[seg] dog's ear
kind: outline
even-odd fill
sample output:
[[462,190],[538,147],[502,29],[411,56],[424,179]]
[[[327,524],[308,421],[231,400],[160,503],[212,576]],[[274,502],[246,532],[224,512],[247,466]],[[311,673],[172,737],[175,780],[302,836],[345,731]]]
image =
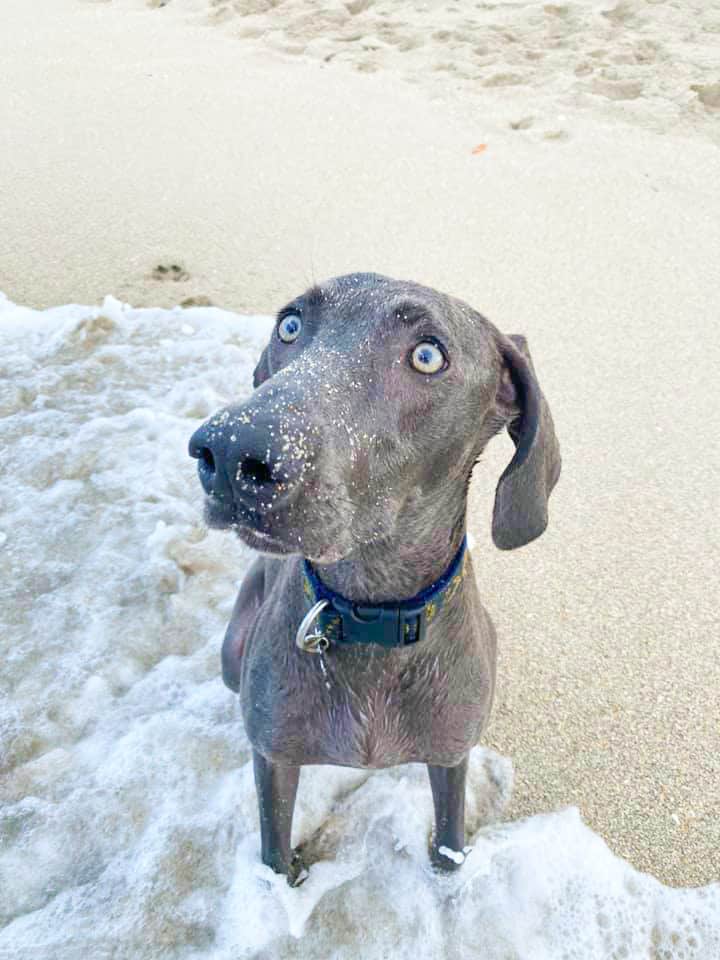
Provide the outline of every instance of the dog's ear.
[[253,387],[257,388],[271,376],[268,357],[268,347],[264,347],[266,348],[263,350],[253,374]]
[[501,476],[496,491],[491,535],[497,547],[507,550],[523,546],[542,534],[548,523],[548,498],[559,477],[561,465],[560,452],[549,407],[540,389],[525,338],[520,336],[499,337],[498,344],[503,362],[503,369],[496,399],[496,411],[505,423],[516,449],[512,460]]

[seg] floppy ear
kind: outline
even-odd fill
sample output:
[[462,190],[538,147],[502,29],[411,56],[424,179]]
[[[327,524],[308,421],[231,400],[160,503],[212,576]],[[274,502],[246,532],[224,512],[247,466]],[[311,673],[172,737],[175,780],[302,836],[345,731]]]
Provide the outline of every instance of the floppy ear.
[[561,465],[559,448],[549,407],[540,389],[525,338],[520,336],[500,337],[498,344],[504,365],[496,402],[498,413],[503,417],[516,449],[512,460],[501,476],[496,491],[492,528],[492,535],[497,548],[508,550],[525,545],[543,533],[548,523],[548,498],[559,477]]
[[257,388],[271,376],[271,372],[269,367],[268,352],[268,347],[266,347],[262,353],[253,374],[253,387]]

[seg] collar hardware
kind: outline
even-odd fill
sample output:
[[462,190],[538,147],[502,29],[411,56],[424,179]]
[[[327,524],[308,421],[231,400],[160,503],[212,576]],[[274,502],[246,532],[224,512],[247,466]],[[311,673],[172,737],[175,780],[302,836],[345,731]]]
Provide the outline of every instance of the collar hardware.
[[321,654],[327,650],[329,646],[329,641],[322,632],[318,632],[310,634],[308,632],[311,626],[321,613],[329,604],[328,600],[323,599],[317,602],[303,618],[296,634],[296,644],[299,649],[305,652],[316,654]]

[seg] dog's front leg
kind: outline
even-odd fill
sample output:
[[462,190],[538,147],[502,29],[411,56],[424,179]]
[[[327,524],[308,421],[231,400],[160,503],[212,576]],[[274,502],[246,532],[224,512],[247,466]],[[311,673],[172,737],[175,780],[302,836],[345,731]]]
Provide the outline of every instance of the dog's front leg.
[[261,851],[262,861],[278,873],[285,874],[290,885],[297,885],[307,876],[302,859],[291,849],[291,833],[293,814],[300,771],[300,767],[272,763],[257,751],[253,751],[254,773],[258,800],[261,831]]
[[467,755],[456,767],[427,766],[432,790],[435,813],[435,826],[431,849],[431,859],[434,866],[447,871],[457,870],[464,862],[465,830],[464,824],[465,802],[465,789],[468,762]]

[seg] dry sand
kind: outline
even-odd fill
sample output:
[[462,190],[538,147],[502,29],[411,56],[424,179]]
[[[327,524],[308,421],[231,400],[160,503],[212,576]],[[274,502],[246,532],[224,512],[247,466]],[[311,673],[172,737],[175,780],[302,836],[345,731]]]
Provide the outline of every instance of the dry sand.
[[698,884],[720,878],[720,647],[718,613],[720,446],[717,441],[718,297],[720,281],[720,9],[701,2],[404,4],[264,2],[5,0],[0,52],[0,289],[15,301],[35,305],[98,301],[106,292],[135,303],[168,305],[199,296],[232,309],[268,312],[313,279],[367,268],[421,281],[466,298],[508,332],[526,333],[556,419],[565,461],[547,535],[519,553],[499,554],[487,532],[493,485],[509,454],[509,441],[497,441],[475,474],[470,521],[481,588],[501,634],[500,686],[488,743],[512,757],[516,770],[515,817],[573,803],[616,852],[670,884]]

